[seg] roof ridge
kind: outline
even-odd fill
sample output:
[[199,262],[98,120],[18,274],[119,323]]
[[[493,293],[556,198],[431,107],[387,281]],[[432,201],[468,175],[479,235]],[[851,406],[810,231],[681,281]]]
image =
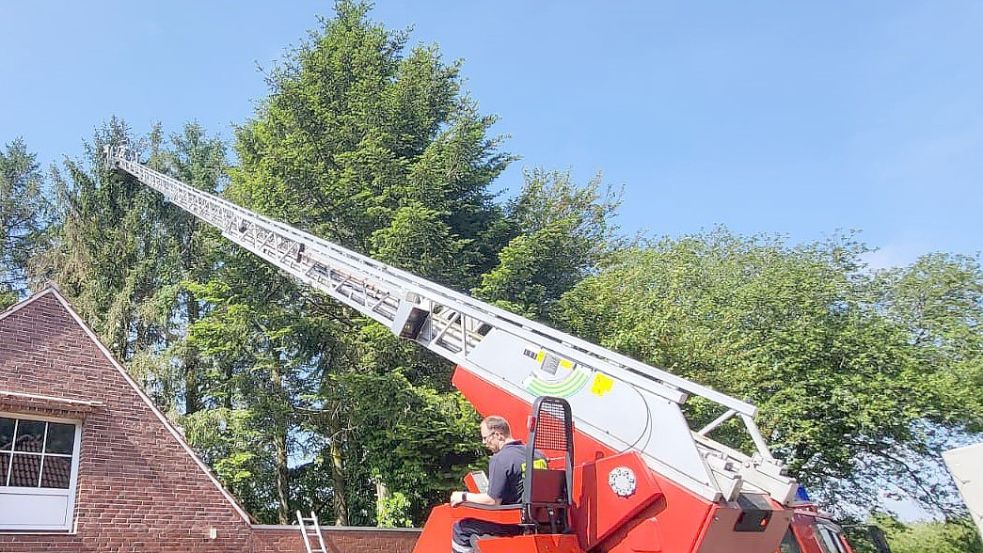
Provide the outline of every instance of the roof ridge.
[[31,295],[26,298],[15,303],[0,313],[0,320],[2,320],[8,316],[33,303],[42,297],[48,294],[53,293],[60,297],[61,296],[60,292],[55,284],[48,282],[42,290]]

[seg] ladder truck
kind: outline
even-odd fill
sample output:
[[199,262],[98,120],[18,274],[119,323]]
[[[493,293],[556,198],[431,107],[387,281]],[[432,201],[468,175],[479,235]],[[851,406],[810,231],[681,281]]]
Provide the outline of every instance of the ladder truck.
[[[561,530],[531,527],[520,536],[480,539],[476,548],[483,553],[548,551],[559,553],[604,552],[733,553],[851,553],[845,539],[834,525],[824,525],[815,510],[803,509],[796,499],[798,484],[786,474],[783,462],[773,457],[754,420],[756,406],[439,285],[241,207],[143,165],[125,145],[105,146],[104,153],[110,167],[161,193],[171,203],[218,229],[223,236],[302,282],[456,364],[452,382],[481,415],[499,414],[509,420],[517,438],[526,438],[531,409],[541,395],[560,398],[569,406],[572,443],[565,494],[568,499]],[[470,516],[503,522],[520,522],[515,511],[490,512],[467,506],[441,505],[433,509],[414,551],[424,553],[449,550],[452,523]],[[711,439],[713,431],[734,418],[742,424],[755,448],[749,455]],[[717,407],[718,417],[701,428],[692,430],[681,408],[693,396]],[[472,493],[478,491],[474,478],[464,479]]]

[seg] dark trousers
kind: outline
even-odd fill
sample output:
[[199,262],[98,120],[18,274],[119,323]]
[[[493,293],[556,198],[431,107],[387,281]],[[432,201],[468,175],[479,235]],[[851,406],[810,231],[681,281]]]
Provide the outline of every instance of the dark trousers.
[[522,530],[520,526],[515,524],[504,524],[472,518],[464,518],[454,523],[452,530],[452,553],[473,553],[476,541],[481,538],[491,536],[513,536],[521,534]]

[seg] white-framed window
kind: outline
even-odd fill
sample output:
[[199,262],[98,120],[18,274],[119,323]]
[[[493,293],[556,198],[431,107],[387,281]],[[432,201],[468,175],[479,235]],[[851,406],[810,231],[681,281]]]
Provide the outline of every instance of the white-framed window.
[[76,488],[81,431],[81,422],[67,419],[4,413],[0,412],[0,531],[62,531],[71,529]]
[[846,550],[840,538],[840,532],[829,525],[818,520],[815,529],[817,535],[816,539],[823,553],[846,553]]
[[818,526],[822,540],[827,548],[833,553],[846,553],[845,547],[844,547],[840,538],[840,532],[833,528],[825,524],[819,524]]

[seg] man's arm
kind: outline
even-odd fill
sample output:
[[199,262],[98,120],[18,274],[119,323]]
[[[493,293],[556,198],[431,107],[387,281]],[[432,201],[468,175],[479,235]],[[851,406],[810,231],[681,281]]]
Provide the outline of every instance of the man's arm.
[[450,500],[451,505],[455,506],[465,501],[475,503],[492,506],[501,504],[501,499],[496,499],[485,493],[474,493],[457,491],[452,493]]
[[464,501],[492,506],[501,504],[504,493],[505,479],[498,465],[498,460],[494,455],[490,460],[488,474],[489,478],[489,482],[486,493],[454,492],[451,494],[450,503],[454,506]]

